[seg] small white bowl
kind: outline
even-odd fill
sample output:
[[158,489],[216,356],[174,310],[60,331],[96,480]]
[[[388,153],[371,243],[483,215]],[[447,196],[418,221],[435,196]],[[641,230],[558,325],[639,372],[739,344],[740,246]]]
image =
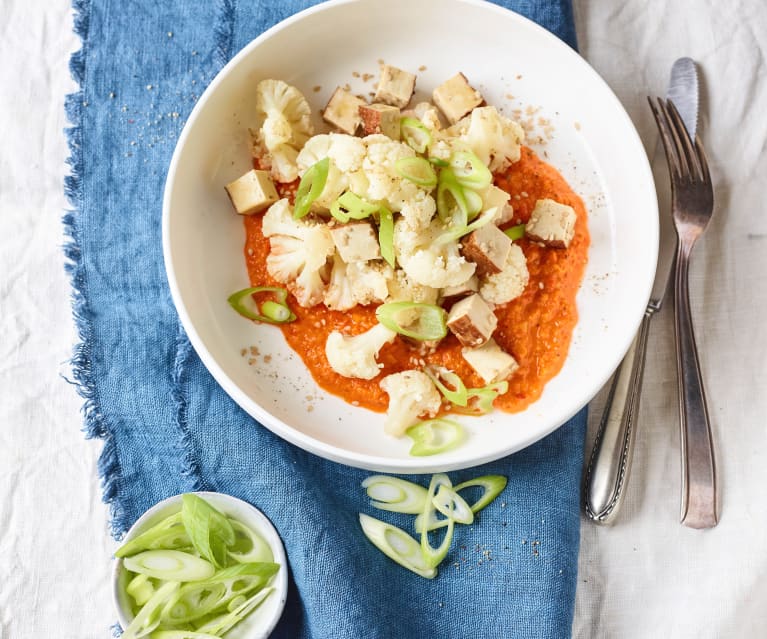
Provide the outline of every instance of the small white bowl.
[[[287,560],[282,542],[277,531],[265,515],[249,503],[225,494],[209,492],[195,492],[220,512],[239,521],[259,533],[269,545],[274,556],[274,562],[279,564],[280,568],[270,586],[276,588],[274,592],[250,615],[236,626],[226,635],[227,639],[266,639],[276,625],[283,611],[287,599],[288,576]],[[160,502],[145,512],[130,529],[123,539],[123,543],[132,539],[170,515],[181,510],[181,495],[176,495]],[[123,559],[117,559],[114,564],[112,573],[113,599],[119,622],[123,629],[129,625],[134,616],[132,612],[129,597],[125,590],[127,586],[127,571],[123,569]]]

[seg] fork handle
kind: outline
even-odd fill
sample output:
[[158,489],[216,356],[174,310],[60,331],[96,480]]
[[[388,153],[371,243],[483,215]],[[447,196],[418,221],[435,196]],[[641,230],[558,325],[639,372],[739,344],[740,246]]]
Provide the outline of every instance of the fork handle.
[[615,519],[624,496],[632,462],[636,428],[650,322],[655,309],[648,307],[640,325],[639,330],[614,376],[584,479],[584,509],[588,517],[596,523],[609,524]]
[[688,282],[689,258],[695,238],[688,238],[681,234],[677,250],[674,289],[674,299],[677,369],[679,384],[679,408],[681,432],[682,482],[681,524],[693,528],[710,528],[717,524],[717,506],[715,460],[705,393],[698,357],[690,308]]

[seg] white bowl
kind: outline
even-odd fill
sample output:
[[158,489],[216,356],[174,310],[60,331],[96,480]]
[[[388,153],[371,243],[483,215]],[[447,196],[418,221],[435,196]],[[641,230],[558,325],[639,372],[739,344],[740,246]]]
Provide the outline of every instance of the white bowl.
[[[163,210],[164,256],[173,299],[194,348],[219,384],[246,412],[281,437],[324,458],[377,471],[423,473],[464,468],[501,457],[533,443],[560,426],[592,398],[616,368],[634,336],[648,300],[657,258],[658,218],[655,191],[644,148],[628,116],[611,90],[579,55],[540,26],[490,3],[473,0],[339,0],[311,8],[275,26],[248,45],[219,73],[197,103],[182,132],[168,173]],[[251,323],[235,314],[226,302],[227,295],[248,285],[242,221],[232,210],[222,186],[251,168],[247,129],[254,119],[254,87],[261,78],[279,78],[300,88],[317,112],[337,85],[350,84],[354,92],[368,92],[373,86],[352,74],[377,73],[379,59],[418,73],[418,94],[425,95],[447,78],[461,70],[491,103],[508,112],[530,105],[553,126],[553,137],[544,147],[532,146],[561,172],[588,207],[591,244],[587,269],[577,299],[579,319],[564,368],[546,387],[540,399],[520,414],[497,412],[485,417],[463,419],[470,437],[460,448],[431,458],[409,457],[410,440],[387,438],[382,429],[383,415],[350,405],[320,390],[297,355],[287,346],[278,328]],[[269,365],[250,366],[240,349],[253,345],[272,358]]]
[[[271,548],[275,563],[279,564],[280,568],[269,586],[276,588],[257,609],[236,626],[226,635],[227,639],[265,639],[275,627],[284,609],[287,597],[288,579],[288,567],[284,547],[277,531],[265,515],[249,503],[225,494],[209,492],[195,492],[203,499],[220,512],[238,521],[259,533]],[[181,510],[181,495],[176,495],[160,502],[145,512],[129,530],[123,539],[123,543],[129,541],[167,517]],[[122,559],[116,559],[113,566],[112,579],[112,595],[119,622],[123,629],[127,628],[133,618],[129,596],[126,592],[128,572],[123,569]]]

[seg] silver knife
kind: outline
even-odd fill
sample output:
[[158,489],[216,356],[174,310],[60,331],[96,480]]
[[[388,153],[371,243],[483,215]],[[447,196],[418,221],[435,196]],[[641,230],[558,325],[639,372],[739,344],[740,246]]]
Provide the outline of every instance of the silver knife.
[[[617,515],[623,498],[631,467],[650,321],[662,305],[673,264],[676,245],[673,223],[670,215],[660,215],[660,243],[655,279],[648,304],[638,332],[614,377],[586,472],[584,483],[584,508],[588,517],[600,524],[611,523]],[[693,140],[696,133],[698,114],[698,77],[695,62],[689,58],[681,58],[673,64],[666,98],[673,100]],[[667,171],[662,163],[653,161],[653,166],[660,199],[662,193],[668,201],[670,191]],[[668,210],[667,202],[659,202],[661,211]],[[659,144],[654,157],[659,158]]]

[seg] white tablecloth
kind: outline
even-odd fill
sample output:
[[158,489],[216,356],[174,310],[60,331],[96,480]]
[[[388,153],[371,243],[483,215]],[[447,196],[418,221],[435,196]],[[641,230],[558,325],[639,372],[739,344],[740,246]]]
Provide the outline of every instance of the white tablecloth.
[[[719,527],[702,533],[679,526],[679,441],[670,309],[663,310],[653,324],[634,466],[625,504],[616,524],[604,529],[584,520],[574,634],[578,639],[671,637],[696,639],[767,636],[767,466],[763,461],[766,437],[767,301],[767,220],[763,192],[767,176],[767,66],[767,10],[763,0],[719,2],[712,0],[577,0],[575,6],[581,52],[612,86],[633,119],[651,155],[657,138],[645,94],[663,94],[672,60],[685,54],[699,60],[703,75],[702,131],[716,183],[717,214],[692,258],[691,295],[717,450],[722,509]],[[100,443],[82,438],[79,397],[65,379],[75,337],[69,301],[70,286],[63,270],[61,212],[67,207],[62,188],[65,164],[63,96],[74,88],[67,69],[70,52],[80,47],[72,33],[69,4],[39,0],[2,0],[0,35],[0,311],[0,639],[83,639],[108,636],[113,619],[109,584],[111,541],[96,471]],[[600,399],[593,404],[592,423],[598,418]]]

